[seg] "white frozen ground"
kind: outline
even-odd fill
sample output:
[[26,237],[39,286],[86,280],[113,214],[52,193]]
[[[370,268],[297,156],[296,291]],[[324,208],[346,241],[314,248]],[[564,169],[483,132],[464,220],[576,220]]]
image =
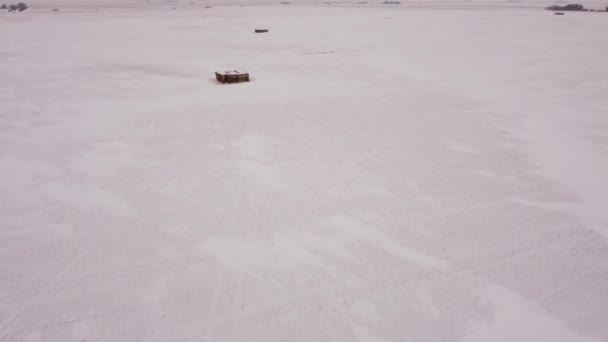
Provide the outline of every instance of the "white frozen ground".
[[[567,13],[563,18],[534,8],[472,6],[466,3],[459,7],[285,5],[205,8],[202,3],[162,4],[73,2],[52,13],[53,3],[40,1],[30,10],[19,14],[0,13],[0,341],[506,341],[608,341],[608,13]],[[216,85],[212,72],[229,67],[249,69],[254,82],[236,85]],[[269,34],[253,34],[256,27],[270,28]]]

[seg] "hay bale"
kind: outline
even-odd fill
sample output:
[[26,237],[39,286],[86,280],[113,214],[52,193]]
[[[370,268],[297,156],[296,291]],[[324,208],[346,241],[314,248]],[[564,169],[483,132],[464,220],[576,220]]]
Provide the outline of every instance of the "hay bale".
[[266,33],[270,31],[267,29],[255,29],[255,33]]
[[231,70],[227,70],[229,71],[215,72],[216,80],[221,83],[232,83],[249,82],[249,73],[243,71]]
[[555,15],[563,15],[566,13],[560,12],[556,12]]

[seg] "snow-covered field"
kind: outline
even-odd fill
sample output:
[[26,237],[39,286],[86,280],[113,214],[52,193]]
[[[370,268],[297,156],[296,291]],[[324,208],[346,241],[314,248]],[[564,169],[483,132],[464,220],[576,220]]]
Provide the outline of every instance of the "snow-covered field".
[[[206,9],[203,3],[132,3],[124,8],[107,2],[75,1],[53,13],[54,3],[38,0],[30,11],[0,16],[0,341],[498,341],[608,341],[608,13],[567,13],[563,18],[535,8],[504,7],[488,8],[401,6],[216,6]],[[219,85],[213,80],[215,69],[244,68],[254,79],[249,84]],[[271,29],[268,34],[253,34],[257,27]]]

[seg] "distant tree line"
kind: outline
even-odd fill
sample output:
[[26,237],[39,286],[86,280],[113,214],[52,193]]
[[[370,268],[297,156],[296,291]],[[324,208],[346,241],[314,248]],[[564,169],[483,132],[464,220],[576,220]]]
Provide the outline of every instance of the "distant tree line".
[[9,12],[13,12],[18,11],[20,12],[26,10],[28,7],[29,6],[25,3],[21,2],[17,4],[11,4],[7,6],[8,5],[4,4],[1,7],[0,5],[0,9],[8,9]]
[[[585,7],[581,4],[568,4],[564,6],[557,5],[553,5],[546,8],[547,10],[556,11],[596,11],[593,9],[589,10],[584,8]],[[606,12],[608,12],[608,7],[605,8]]]
[[557,5],[553,5],[546,8],[549,10],[558,11],[583,11],[585,10],[583,5],[581,4],[568,4],[564,6]]

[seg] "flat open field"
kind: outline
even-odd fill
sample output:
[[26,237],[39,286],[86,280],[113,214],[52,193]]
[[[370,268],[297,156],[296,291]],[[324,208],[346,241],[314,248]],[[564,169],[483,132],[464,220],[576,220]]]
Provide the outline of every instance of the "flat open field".
[[[0,13],[0,341],[392,341],[537,342],[608,341],[608,13],[567,13],[564,17],[533,8],[410,6],[205,6],[199,3],[113,6],[80,2],[51,11],[49,2],[22,13]],[[222,85],[214,81],[214,70],[247,69],[253,77],[251,83]],[[254,28],[269,28],[269,34],[253,34]]]

